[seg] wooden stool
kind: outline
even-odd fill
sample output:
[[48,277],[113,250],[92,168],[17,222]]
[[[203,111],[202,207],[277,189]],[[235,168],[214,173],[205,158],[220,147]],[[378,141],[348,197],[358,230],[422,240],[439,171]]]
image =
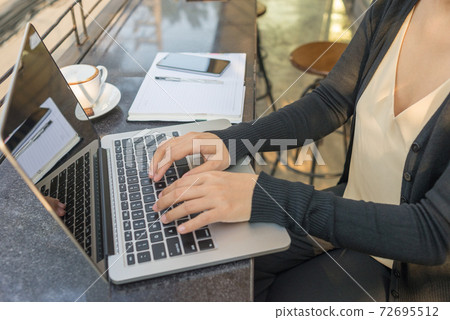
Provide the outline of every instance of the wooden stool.
[[[273,111],[276,111],[276,107],[274,103],[274,99],[272,93],[272,89],[270,80],[268,78],[265,68],[262,53],[261,54],[260,33],[258,26],[257,28],[257,61],[258,59],[259,68],[263,76],[265,82],[266,88],[266,93],[261,96],[260,96],[255,99],[259,100],[266,97],[269,97]],[[260,2],[258,0],[256,3],[256,13],[257,17],[259,17],[265,14],[267,10],[266,6]]]
[[265,14],[267,9],[267,7],[263,4],[261,2],[257,1],[256,4],[256,9],[257,17],[259,17]]
[[[301,46],[295,49],[290,55],[290,61],[293,66],[301,71],[305,72],[312,75],[316,75],[321,77],[317,79],[303,91],[300,97],[301,98],[314,89],[319,86],[321,80],[327,76],[339,59],[346,48],[348,44],[336,42],[313,42]],[[309,177],[311,186],[314,182],[314,178],[330,178],[340,176],[342,173],[320,174],[315,173],[316,166],[316,162],[313,158],[313,160],[310,172],[304,172],[297,169],[293,168],[287,164],[288,169],[295,172]],[[347,150],[347,131],[346,124],[344,124],[342,133],[344,137],[344,143],[345,153]],[[280,159],[280,155],[279,153],[272,169],[272,176],[275,172]],[[298,148],[296,154],[295,160],[297,159],[301,148]]]

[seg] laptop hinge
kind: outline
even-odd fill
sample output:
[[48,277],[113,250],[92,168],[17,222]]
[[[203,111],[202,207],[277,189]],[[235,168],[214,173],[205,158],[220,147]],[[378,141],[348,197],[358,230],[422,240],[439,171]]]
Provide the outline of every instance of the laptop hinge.
[[105,252],[109,255],[114,255],[114,238],[111,206],[109,178],[108,161],[107,152],[104,148],[99,148],[98,150],[100,170],[100,176],[101,200],[101,210],[103,217],[103,233]]

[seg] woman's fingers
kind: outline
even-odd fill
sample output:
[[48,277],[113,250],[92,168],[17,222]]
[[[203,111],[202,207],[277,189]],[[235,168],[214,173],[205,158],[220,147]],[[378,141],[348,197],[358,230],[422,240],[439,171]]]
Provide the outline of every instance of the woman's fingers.
[[184,143],[182,138],[175,138],[160,146],[156,151],[150,163],[149,177],[156,181],[159,181],[167,170],[172,164],[174,161],[179,160],[183,158],[192,153],[192,149],[189,143]]
[[196,153],[202,154],[206,160],[207,165],[195,170],[193,174],[210,170],[222,170],[228,167],[230,162],[228,150],[221,140],[216,135],[209,133],[197,133],[193,132],[170,140],[165,143],[160,145],[156,151],[150,163],[149,177],[158,182],[162,178],[164,174],[174,161],[179,160],[189,155]]
[[204,163],[203,164],[192,169],[185,174],[184,177],[188,176],[192,176],[197,174],[209,171],[220,170],[222,170],[222,168],[220,168],[220,164],[216,162],[212,161],[208,161]]
[[202,199],[197,199],[186,201],[180,205],[162,215],[160,220],[165,224],[181,218],[191,214],[195,214],[209,209],[213,206],[207,199],[201,198]]
[[189,187],[194,185],[199,186],[204,183],[205,177],[201,176],[194,176],[192,175],[188,176],[185,174],[184,176],[165,188],[160,194],[159,197],[160,198],[166,195],[176,189],[185,187]]
[[194,186],[183,187],[175,189],[165,195],[160,197],[153,207],[153,211],[161,211],[175,204],[180,202],[198,198],[204,196],[207,190],[201,186],[196,186],[192,185]]
[[177,227],[177,231],[181,234],[192,232],[200,228],[215,222],[214,218],[217,214],[217,209],[213,209],[208,211],[203,212],[196,217],[182,224]]
[[57,199],[46,196],[47,197],[45,197],[47,201],[58,216],[63,216],[65,215],[65,211],[66,205],[62,203]]

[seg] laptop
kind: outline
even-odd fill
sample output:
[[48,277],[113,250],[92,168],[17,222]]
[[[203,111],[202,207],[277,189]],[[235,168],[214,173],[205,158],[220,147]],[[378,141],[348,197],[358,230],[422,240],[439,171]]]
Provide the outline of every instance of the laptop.
[[[159,220],[162,212],[153,212],[152,207],[160,191],[178,179],[196,164],[195,157],[190,156],[175,162],[159,183],[148,178],[148,163],[159,144],[170,137],[179,136],[191,131],[202,131],[223,129],[231,125],[227,120],[219,120],[171,126],[147,130],[108,135],[100,138],[75,97],[34,27],[28,24],[0,119],[0,149],[59,225],[103,278],[117,284],[126,283],[285,250],[290,245],[290,239],[285,229],[274,224],[264,223],[214,223],[186,235],[179,235],[176,230],[177,225],[197,215],[192,215],[167,225],[162,224]],[[67,204],[65,217],[58,217],[47,200],[49,196]],[[249,165],[238,164],[228,170],[238,172],[253,172]]]

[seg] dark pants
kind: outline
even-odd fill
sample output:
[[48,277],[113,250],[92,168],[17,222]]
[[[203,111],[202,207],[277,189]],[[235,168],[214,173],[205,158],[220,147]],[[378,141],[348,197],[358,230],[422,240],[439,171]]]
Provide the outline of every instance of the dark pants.
[[[290,232],[291,240],[291,247],[286,251],[255,258],[255,301],[325,301],[329,302],[342,301],[387,301],[390,278],[390,269],[386,267],[368,255],[347,249],[334,248],[330,243],[304,235],[298,235]],[[341,187],[338,191],[343,191]]]

